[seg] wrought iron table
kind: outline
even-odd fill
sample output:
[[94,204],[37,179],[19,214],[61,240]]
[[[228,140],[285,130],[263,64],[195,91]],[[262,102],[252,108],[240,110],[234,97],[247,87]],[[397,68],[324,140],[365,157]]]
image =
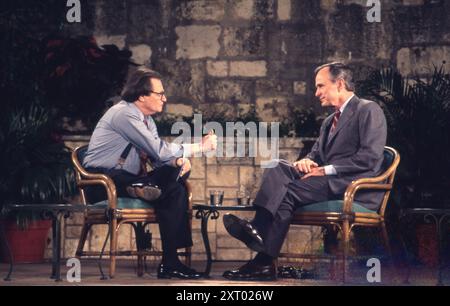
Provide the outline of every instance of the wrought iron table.
[[[61,222],[62,218],[67,219],[73,212],[83,212],[86,208],[86,206],[82,204],[6,204],[2,212],[2,216],[5,216],[8,212],[15,211],[34,211],[39,212],[44,219],[52,219],[52,272],[50,278],[55,279],[55,281],[61,281],[60,269],[61,253]],[[4,280],[9,282],[13,269],[13,262],[12,253],[7,240],[6,237],[3,226],[1,226],[2,228],[1,232],[3,236],[9,255],[10,263],[9,272]]]
[[[400,219],[404,226],[407,221],[411,224],[410,219],[417,216],[423,217],[423,219],[426,223],[430,223],[434,222],[436,226],[436,234],[438,245],[438,262],[437,281],[437,285],[443,285],[442,278],[442,270],[444,269],[443,258],[443,239],[445,227],[443,226],[446,222],[450,225],[450,209],[443,209],[421,208],[404,209],[400,215]],[[408,276],[407,282],[409,278],[409,271]],[[408,249],[406,246],[406,250]]]
[[209,219],[215,220],[219,218],[221,211],[255,211],[255,208],[252,206],[215,206],[203,204],[195,204],[192,209],[197,210],[195,216],[197,219],[201,219],[201,231],[206,253],[207,258],[206,267],[204,274],[208,278],[211,270],[212,262],[217,261],[212,259],[211,249],[208,236],[207,227]]

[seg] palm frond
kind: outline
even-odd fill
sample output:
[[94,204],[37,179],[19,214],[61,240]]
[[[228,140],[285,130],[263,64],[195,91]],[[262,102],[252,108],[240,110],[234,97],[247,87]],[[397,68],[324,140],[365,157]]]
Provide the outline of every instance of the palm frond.
[[2,171],[0,175],[1,190],[2,196],[1,203],[10,202],[47,203],[58,202],[74,193],[74,178],[70,161],[70,153],[63,143],[56,143],[51,137],[51,118],[47,110],[38,104],[33,103],[29,107],[16,109],[3,113],[0,117],[0,126],[2,131],[0,135],[0,160]]
[[402,161],[400,165],[398,175],[406,180],[414,182],[415,186],[419,189],[423,186],[437,186],[448,179],[448,174],[450,170],[450,160],[447,156],[450,146],[450,134],[446,131],[450,130],[450,75],[444,71],[443,67],[434,67],[433,73],[427,78],[414,77],[408,78],[403,77],[395,68],[385,68],[372,72],[367,79],[360,84],[363,96],[373,99],[383,108],[388,124],[388,143],[398,149],[402,155]]

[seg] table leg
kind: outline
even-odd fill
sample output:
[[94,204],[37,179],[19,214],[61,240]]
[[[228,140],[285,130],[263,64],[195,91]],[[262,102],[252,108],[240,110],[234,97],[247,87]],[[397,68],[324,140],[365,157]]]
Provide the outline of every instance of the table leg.
[[52,216],[52,272],[50,278],[52,279],[56,279],[56,264],[55,264],[57,260],[56,256],[56,250],[57,230],[57,225],[56,216]]
[[207,231],[208,227],[207,226],[209,218],[210,213],[206,213],[202,218],[201,225],[201,229],[202,237],[204,242],[207,259],[206,268],[204,273],[205,277],[209,277],[209,276],[211,269],[212,261],[212,257],[209,239]]
[[9,258],[9,270],[7,275],[4,279],[4,281],[11,281],[11,279],[10,277],[13,271],[13,258],[12,251],[7,240],[4,222],[0,222],[1,231],[1,235],[2,239],[3,240],[6,247],[6,250],[8,254]]
[[201,219],[201,232],[205,248],[207,258],[205,271],[204,276],[208,278],[211,270],[212,260],[213,262],[211,251],[208,234],[207,229],[208,231],[208,221],[211,215],[212,215],[214,219],[217,219],[219,215],[219,211],[203,210],[198,210],[196,214],[196,218]]
[[142,251],[145,250],[146,246],[145,245],[146,241],[144,241],[145,237],[145,227],[142,222],[138,222],[132,226],[135,228],[136,242],[136,248],[138,252],[137,259],[138,263],[137,268],[137,273],[138,277],[142,277],[144,273],[144,267]]
[[437,228],[438,242],[438,257],[439,255],[438,262],[438,281],[437,285],[442,287],[443,283],[442,280],[443,260],[444,253],[443,250],[443,243],[444,245],[443,239],[445,228],[446,227],[441,225],[445,220],[446,218],[450,216],[449,214],[443,214],[439,219],[436,224]]
[[60,273],[61,249],[61,222],[59,214],[55,213],[52,217],[52,232],[53,230],[52,237],[53,238],[52,245],[52,249],[53,253],[52,260],[52,272],[51,279],[55,279],[56,283],[62,281]]
[[434,221],[436,225],[436,234],[438,246],[438,259],[437,282],[437,286],[442,286],[443,284],[442,280],[443,258],[443,253],[442,249],[443,247],[442,228],[442,224],[445,219],[449,216],[449,214],[443,213],[444,214],[436,213],[429,213],[424,216],[424,221],[428,223],[432,222],[430,220]]
[[399,238],[403,252],[404,257],[406,264],[406,274],[403,280],[403,284],[410,284],[409,280],[411,272],[411,266],[413,265],[414,257],[412,249],[412,244],[413,244],[411,240],[410,233],[414,231],[415,227],[413,226],[414,222],[412,215],[404,214],[399,216],[400,227],[399,234]]

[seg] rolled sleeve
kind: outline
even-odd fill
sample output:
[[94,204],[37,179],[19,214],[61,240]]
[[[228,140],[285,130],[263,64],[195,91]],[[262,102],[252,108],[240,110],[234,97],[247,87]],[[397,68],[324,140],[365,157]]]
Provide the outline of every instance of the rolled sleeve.
[[157,132],[156,125],[152,119],[148,124],[148,129],[140,116],[130,112],[118,112],[112,122],[112,126],[115,130],[118,133],[137,148],[144,151],[150,158],[153,163],[157,166],[168,164],[170,164],[175,158],[182,157],[184,153],[184,149],[180,144],[170,143],[165,141],[160,138]]

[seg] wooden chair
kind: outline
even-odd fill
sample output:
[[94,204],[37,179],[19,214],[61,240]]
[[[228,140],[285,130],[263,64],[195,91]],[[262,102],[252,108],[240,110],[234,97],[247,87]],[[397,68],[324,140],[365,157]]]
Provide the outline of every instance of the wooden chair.
[[[382,167],[383,173],[377,177],[369,178],[364,178],[353,181],[347,188],[343,200],[328,201],[313,204],[297,209],[291,224],[298,225],[309,225],[331,227],[335,227],[341,233],[343,242],[343,281],[345,282],[347,259],[349,250],[350,236],[352,229],[357,226],[362,227],[376,227],[380,229],[382,238],[387,251],[392,259],[392,253],[389,243],[389,239],[385,223],[385,213],[388,201],[393,184],[396,170],[400,160],[400,155],[396,150],[390,147],[385,147],[384,152],[384,159]],[[364,207],[360,204],[354,201],[355,193],[361,190],[384,190],[384,195],[378,211],[372,211]],[[313,258],[317,256],[301,254],[283,253],[279,257]]]
[[[109,275],[112,279],[115,275],[116,263],[116,256],[137,256],[138,262],[137,272],[138,276],[142,276],[144,271],[144,256],[158,256],[162,255],[162,251],[156,251],[146,250],[142,243],[146,225],[152,223],[157,223],[155,211],[151,203],[138,199],[117,197],[115,184],[111,178],[104,174],[91,173],[86,171],[82,165],[83,160],[87,150],[87,146],[82,146],[75,149],[72,153],[72,162],[74,166],[76,175],[76,180],[82,203],[88,206],[85,212],[84,223],[76,253],[77,258],[84,256],[101,256],[101,252],[85,251],[83,249],[88,233],[93,225],[104,224],[109,224],[110,253],[109,251],[110,260]],[[133,228],[135,232],[136,242],[136,250],[126,250],[118,251],[118,234],[120,226],[124,224],[130,224]],[[101,186],[106,190],[107,200],[96,203],[89,203],[89,199],[86,198],[86,186]],[[192,193],[190,185],[186,181],[186,187],[189,199],[189,208],[187,212],[189,216],[190,231],[192,228]],[[185,256],[185,263],[190,267],[191,259],[191,248],[186,248],[184,252],[179,252],[179,255]]]

